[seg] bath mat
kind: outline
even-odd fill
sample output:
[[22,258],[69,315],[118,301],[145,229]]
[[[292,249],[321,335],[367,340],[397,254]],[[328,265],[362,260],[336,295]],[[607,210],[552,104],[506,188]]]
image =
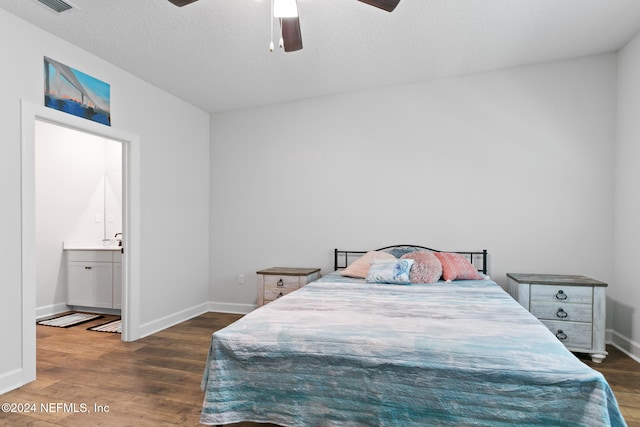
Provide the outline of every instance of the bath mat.
[[103,317],[102,315],[87,313],[74,312],[49,319],[42,320],[37,322],[38,325],[50,326],[55,327],[66,328],[88,322]]
[[95,326],[86,329],[93,331],[102,332],[121,333],[122,323],[121,318],[116,320],[112,321]]

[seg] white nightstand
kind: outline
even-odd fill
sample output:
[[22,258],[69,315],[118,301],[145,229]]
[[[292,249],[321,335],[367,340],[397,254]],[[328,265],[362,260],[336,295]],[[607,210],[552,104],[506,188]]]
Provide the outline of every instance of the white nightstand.
[[304,286],[320,277],[320,268],[299,268],[277,267],[273,267],[268,269],[257,271],[258,279],[258,292],[257,305],[261,306]]
[[587,277],[574,275],[529,274],[508,273],[508,292],[524,307],[539,319],[571,351],[590,354],[593,362],[601,363],[608,354],[605,350],[605,290],[607,284]]

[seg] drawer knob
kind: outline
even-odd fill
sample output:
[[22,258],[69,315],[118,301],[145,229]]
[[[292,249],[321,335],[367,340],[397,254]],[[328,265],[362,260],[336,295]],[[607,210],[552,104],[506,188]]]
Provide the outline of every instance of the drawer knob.
[[557,317],[560,318],[564,319],[564,318],[568,317],[568,313],[567,312],[562,309],[564,308],[559,308],[556,314]]
[[566,294],[565,294],[563,290],[559,290],[555,297],[559,300],[566,300],[568,298]]
[[282,297],[284,296],[283,292],[281,292],[275,297],[278,298]]
[[558,330],[556,334],[556,337],[561,341],[563,341],[567,339],[568,337],[562,330]]
[[284,283],[282,279],[279,279],[276,285],[278,287],[283,287],[284,285]]

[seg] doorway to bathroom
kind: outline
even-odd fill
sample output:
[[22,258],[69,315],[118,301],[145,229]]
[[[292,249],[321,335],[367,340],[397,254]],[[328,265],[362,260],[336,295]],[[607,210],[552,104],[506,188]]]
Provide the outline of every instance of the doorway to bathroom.
[[122,225],[124,252],[122,256],[122,307],[121,311],[123,320],[121,340],[126,341],[133,341],[141,337],[140,324],[140,197],[140,136],[115,128],[103,125],[23,100],[21,106],[21,231],[22,238],[21,257],[21,289],[22,297],[21,318],[18,326],[21,330],[22,340],[20,383],[25,384],[36,379],[36,269],[36,264],[35,189],[35,146],[36,122],[41,121],[119,142],[122,147]]
[[111,139],[43,121],[37,120],[35,124],[35,191],[36,315],[38,319],[66,312],[71,309],[95,313],[120,315],[122,306],[122,279],[121,258],[123,234],[123,143]]

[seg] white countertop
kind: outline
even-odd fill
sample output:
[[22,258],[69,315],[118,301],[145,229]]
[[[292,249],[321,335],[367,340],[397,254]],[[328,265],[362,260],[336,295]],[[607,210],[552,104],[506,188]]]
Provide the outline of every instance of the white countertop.
[[115,244],[110,243],[109,245],[106,245],[101,242],[79,242],[63,242],[63,250],[81,250],[104,251],[118,251],[122,249],[122,247]]

